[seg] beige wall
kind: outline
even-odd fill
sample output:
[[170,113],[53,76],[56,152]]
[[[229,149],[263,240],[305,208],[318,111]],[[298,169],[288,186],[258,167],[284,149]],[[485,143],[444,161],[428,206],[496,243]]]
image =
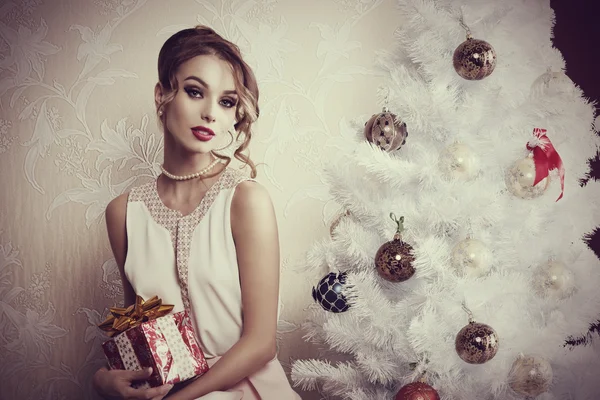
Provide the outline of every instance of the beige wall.
[[[95,327],[122,295],[116,267],[106,236],[103,213],[107,203],[117,195],[156,176],[161,158],[161,136],[154,117],[152,96],[158,49],[173,31],[205,22],[239,45],[259,78],[261,114],[251,155],[255,161],[265,163],[259,167],[259,180],[269,188],[276,206],[280,226],[283,266],[280,359],[286,367],[292,359],[320,356],[302,338],[300,326],[311,303],[310,288],[320,277],[302,273],[304,254],[313,242],[328,235],[327,223],[337,211],[322,184],[318,170],[333,153],[325,145],[328,139],[339,134],[340,120],[377,112],[376,90],[384,81],[372,71],[375,50],[389,48],[397,23],[392,0],[180,0],[174,1],[112,0],[8,0],[0,8],[0,395],[1,399],[91,399],[89,377],[103,361],[99,345],[105,336]],[[304,399],[319,399],[317,393],[304,393]]]

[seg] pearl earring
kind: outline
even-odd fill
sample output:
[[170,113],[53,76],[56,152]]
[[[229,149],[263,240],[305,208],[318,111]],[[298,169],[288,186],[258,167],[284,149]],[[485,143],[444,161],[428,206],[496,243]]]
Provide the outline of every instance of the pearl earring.
[[163,115],[163,111],[161,110],[159,110],[158,113],[159,116],[162,116]]

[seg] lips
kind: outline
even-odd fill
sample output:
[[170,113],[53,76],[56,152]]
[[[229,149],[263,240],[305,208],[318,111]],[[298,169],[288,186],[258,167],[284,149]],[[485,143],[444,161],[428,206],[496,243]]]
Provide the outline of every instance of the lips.
[[200,126],[198,126],[191,129],[194,136],[199,140],[204,141],[208,141],[212,139],[215,135],[213,131],[210,129],[206,127]]

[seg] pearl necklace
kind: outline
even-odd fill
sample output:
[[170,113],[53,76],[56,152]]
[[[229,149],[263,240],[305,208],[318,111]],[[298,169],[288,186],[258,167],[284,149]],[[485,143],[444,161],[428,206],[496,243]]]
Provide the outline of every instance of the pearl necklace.
[[198,172],[192,174],[179,176],[178,175],[174,175],[168,172],[164,167],[164,165],[160,166],[162,173],[169,178],[173,180],[181,181],[186,180],[197,178],[207,173],[216,165],[222,161],[217,158],[210,165]]

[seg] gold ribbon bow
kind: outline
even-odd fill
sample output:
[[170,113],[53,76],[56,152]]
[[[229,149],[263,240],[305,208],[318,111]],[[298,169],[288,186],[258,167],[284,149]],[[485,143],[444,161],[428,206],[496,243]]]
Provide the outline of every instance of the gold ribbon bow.
[[141,296],[136,296],[135,303],[126,308],[115,307],[110,309],[111,314],[107,317],[105,321],[98,325],[100,329],[106,331],[110,337],[142,324],[144,322],[158,318],[168,314],[173,309],[174,305],[166,305],[162,304],[162,300],[155,296],[145,302]]

